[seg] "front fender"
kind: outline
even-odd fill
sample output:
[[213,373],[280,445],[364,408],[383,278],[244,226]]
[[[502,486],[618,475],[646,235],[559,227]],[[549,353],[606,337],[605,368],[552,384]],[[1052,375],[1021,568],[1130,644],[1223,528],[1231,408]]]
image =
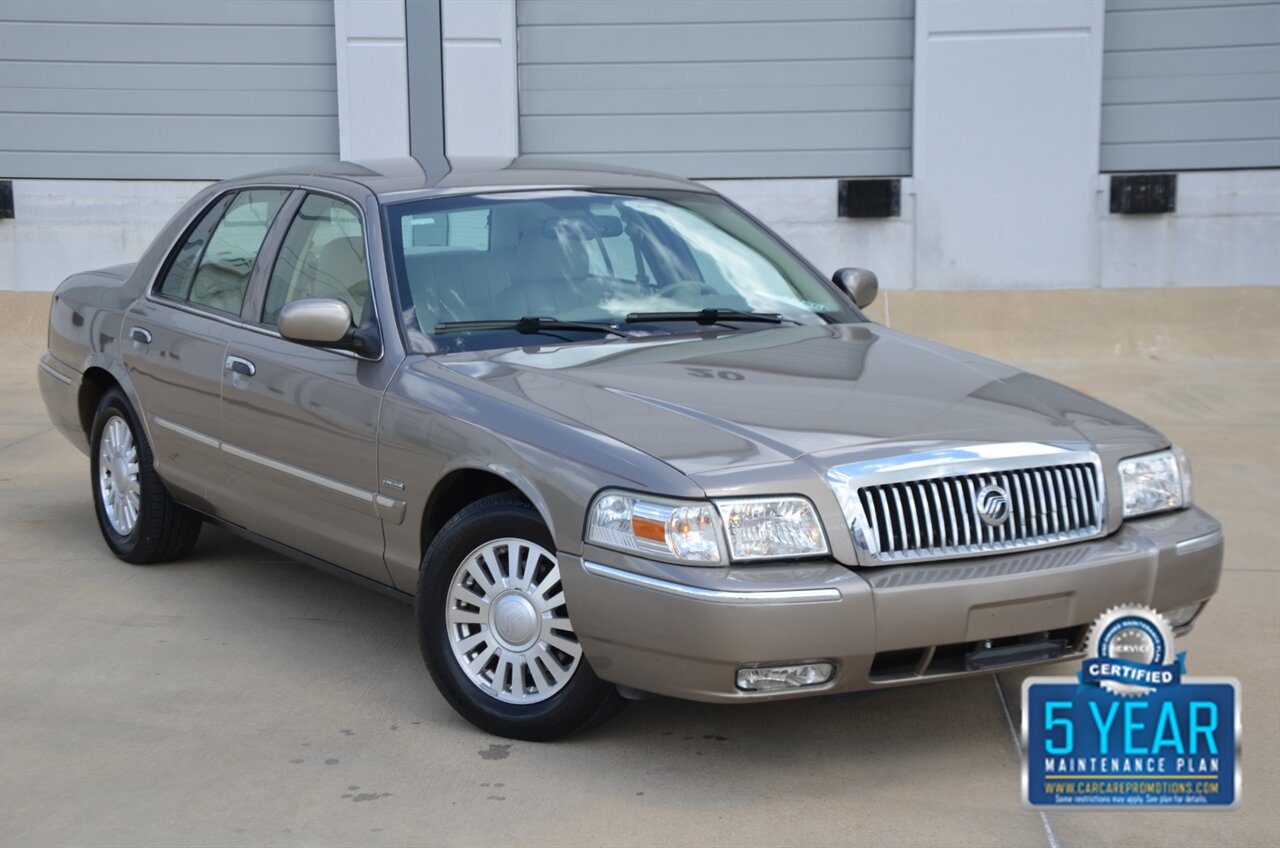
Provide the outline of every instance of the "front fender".
[[537,410],[524,408],[452,380],[444,381],[405,366],[388,389],[382,405],[379,440],[379,473],[383,493],[406,501],[406,520],[398,525],[384,523],[386,564],[397,589],[415,593],[422,552],[422,526],[434,491],[449,474],[466,468],[484,471],[506,480],[532,503],[547,524],[558,550],[580,553],[587,505],[600,488],[613,487],[650,491],[676,497],[700,497],[704,494],[697,484],[667,464],[600,433]]

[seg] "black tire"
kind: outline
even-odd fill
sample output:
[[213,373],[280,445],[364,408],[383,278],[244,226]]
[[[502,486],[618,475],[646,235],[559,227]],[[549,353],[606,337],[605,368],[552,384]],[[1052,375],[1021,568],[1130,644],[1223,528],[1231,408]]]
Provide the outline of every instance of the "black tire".
[[[91,485],[99,527],[108,546],[117,557],[132,564],[153,564],[181,558],[190,553],[198,538],[202,524],[201,516],[174,500],[155,471],[152,451],[136,415],[122,390],[117,387],[105,392],[96,410],[90,441]],[[101,441],[108,422],[117,417],[125,421],[137,451],[139,502],[136,521],[128,534],[118,532],[109,518],[99,483]]]
[[471,504],[448,521],[431,543],[422,563],[415,606],[420,646],[426,664],[440,692],[461,716],[484,731],[500,736],[527,741],[550,741],[587,729],[616,714],[626,703],[613,684],[600,680],[583,655],[571,677],[557,693],[538,703],[518,704],[504,702],[471,681],[453,651],[445,619],[451,582],[465,557],[488,542],[509,537],[536,543],[554,556],[555,547],[551,536],[536,510],[518,494],[496,494]]

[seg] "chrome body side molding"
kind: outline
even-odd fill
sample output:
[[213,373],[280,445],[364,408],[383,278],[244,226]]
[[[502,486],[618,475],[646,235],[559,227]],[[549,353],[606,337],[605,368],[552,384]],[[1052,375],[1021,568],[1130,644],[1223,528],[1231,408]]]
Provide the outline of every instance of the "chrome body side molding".
[[360,488],[222,441],[212,436],[159,416],[153,416],[156,425],[198,443],[277,472],[343,495],[372,507],[379,518],[394,524],[399,524],[404,520],[406,504],[403,500]]

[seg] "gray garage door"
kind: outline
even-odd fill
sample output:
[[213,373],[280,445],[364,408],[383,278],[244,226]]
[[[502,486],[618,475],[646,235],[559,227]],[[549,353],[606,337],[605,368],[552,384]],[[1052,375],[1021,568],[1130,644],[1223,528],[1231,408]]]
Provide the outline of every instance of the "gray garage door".
[[1101,163],[1103,171],[1280,167],[1280,0],[1110,0],[1106,1]]
[[697,177],[890,176],[911,173],[911,91],[914,0],[612,0],[518,0],[520,146],[523,152],[626,164]]
[[333,0],[112,0],[1,0],[0,5],[0,177],[155,178],[219,178],[289,163],[337,158],[338,146]]

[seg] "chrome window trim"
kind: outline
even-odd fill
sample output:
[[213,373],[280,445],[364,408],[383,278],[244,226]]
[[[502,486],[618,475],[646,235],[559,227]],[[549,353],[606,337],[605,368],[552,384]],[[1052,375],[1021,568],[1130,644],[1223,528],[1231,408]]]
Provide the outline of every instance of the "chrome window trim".
[[[1108,533],[1106,487],[1101,459],[1090,443],[1073,441],[1049,443],[1027,442],[997,443],[934,443],[919,452],[896,454],[830,467],[826,481],[837,498],[854,544],[859,565],[880,566],[994,555],[1043,548],[1101,537]],[[1059,532],[1055,515],[1047,515],[1035,539],[1027,541],[1000,539],[995,531],[970,540],[968,520],[958,521],[966,536],[962,550],[910,552],[883,557],[857,492],[863,487],[912,482],[925,482],[953,476],[1001,472],[1089,463],[1095,470],[1098,488],[1095,506],[1098,527]],[[1034,474],[1039,502],[1050,512],[1039,476]],[[905,525],[895,529],[905,533]],[[900,510],[897,519],[904,520]]]
[[376,516],[395,524],[402,523],[407,505],[403,500],[360,488],[282,461],[230,444],[210,435],[160,416],[151,416],[156,425],[198,443],[222,452],[348,497],[373,507]]
[[[258,324],[250,324],[239,318],[230,317],[226,314],[192,306],[186,301],[181,301],[158,294],[156,288],[162,270],[167,268],[175,250],[180,248],[179,238],[185,240],[193,223],[198,220],[215,204],[228,194],[251,190],[277,189],[319,194],[332,197],[353,206],[360,217],[365,245],[366,259],[374,321],[383,340],[382,350],[376,358],[363,356],[347,350],[318,346],[311,348],[363,361],[381,362],[385,355],[385,331],[378,308],[369,249],[369,231],[365,211],[358,202],[338,192],[295,184],[255,184],[230,188],[214,196],[187,221],[177,238],[152,272],[144,297],[149,302],[186,312],[288,342],[279,332]],[[266,276],[269,285],[270,272]]]
[[769,604],[838,602],[842,599],[838,589],[829,587],[805,589],[739,591],[708,589],[651,577],[585,560],[581,561],[584,569],[595,576],[679,597],[714,603],[754,603]]

